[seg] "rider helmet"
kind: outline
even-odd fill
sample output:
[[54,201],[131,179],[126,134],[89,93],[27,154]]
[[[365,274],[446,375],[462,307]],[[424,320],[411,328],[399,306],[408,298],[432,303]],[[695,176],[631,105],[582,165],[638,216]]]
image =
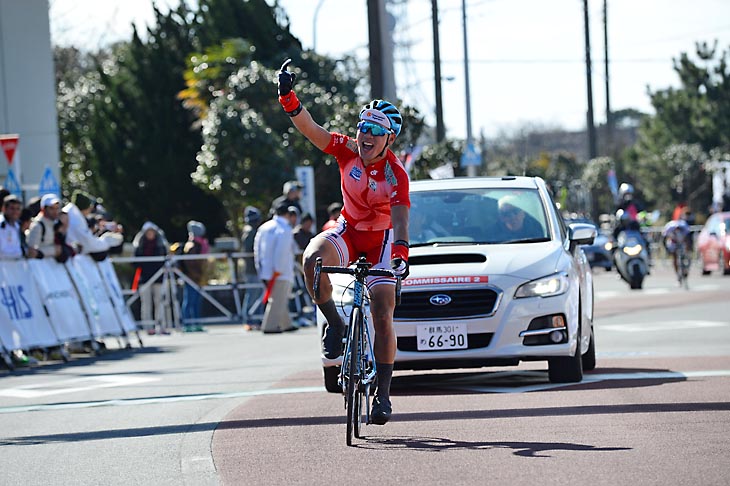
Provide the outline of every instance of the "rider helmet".
[[[622,183],[619,188],[618,195],[619,195],[619,199],[623,200],[625,199],[629,199],[633,197],[634,191],[634,186],[628,183]],[[625,197],[628,196],[630,197]]]
[[360,120],[370,121],[389,128],[396,136],[400,133],[403,121],[399,110],[391,103],[386,100],[375,99],[362,107],[359,116]]

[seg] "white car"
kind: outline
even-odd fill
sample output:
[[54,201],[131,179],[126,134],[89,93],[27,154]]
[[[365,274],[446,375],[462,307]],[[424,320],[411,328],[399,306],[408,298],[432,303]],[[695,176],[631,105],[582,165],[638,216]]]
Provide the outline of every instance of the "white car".
[[[593,330],[593,283],[591,269],[580,245],[591,244],[597,234],[594,225],[575,223],[566,227],[542,179],[529,177],[504,177],[500,178],[461,178],[411,182],[410,241],[410,275],[403,283],[401,303],[395,309],[394,322],[397,338],[396,369],[439,369],[518,365],[520,361],[547,361],[549,380],[553,382],[580,382],[584,371],[595,368],[595,344]],[[349,276],[331,276],[335,289],[333,295],[341,310],[349,313]],[[342,390],[337,385],[338,361],[323,359],[326,388],[334,393]]]

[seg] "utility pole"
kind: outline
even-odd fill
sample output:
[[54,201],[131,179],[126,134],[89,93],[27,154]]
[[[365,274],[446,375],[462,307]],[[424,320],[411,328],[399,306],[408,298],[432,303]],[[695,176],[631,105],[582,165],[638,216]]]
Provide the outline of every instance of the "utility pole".
[[392,22],[393,18],[386,18],[385,0],[367,0],[367,4],[369,27],[369,42],[371,93],[372,98],[382,98],[392,102],[396,102],[395,84],[393,64],[393,55],[392,38],[390,30],[386,28],[386,19]]
[[445,130],[443,117],[442,84],[440,53],[439,26],[439,21],[437,0],[432,0],[432,20],[433,42],[434,68],[435,91],[436,113],[436,138],[437,142],[442,142],[445,138]]
[[[467,31],[466,8],[466,0],[462,0],[462,12],[463,34],[464,60],[465,84],[466,111],[467,133],[467,139],[466,150],[469,155],[472,155],[474,151],[473,142],[471,119],[470,90],[469,77],[469,61],[468,52]],[[470,178],[476,176],[476,166],[471,163],[467,164],[467,174]]]
[[590,48],[589,19],[588,0],[583,0],[584,12],[585,49],[586,69],[587,93],[588,102],[587,121],[588,142],[589,154],[589,159],[593,159],[597,156],[596,139],[596,134],[594,122],[592,87],[592,76]]
[[612,150],[613,142],[613,133],[614,129],[613,124],[613,119],[610,102],[609,63],[608,35],[607,22],[607,0],[603,0],[603,19],[604,41],[604,57],[605,79],[606,111],[606,128],[607,132],[606,151]]

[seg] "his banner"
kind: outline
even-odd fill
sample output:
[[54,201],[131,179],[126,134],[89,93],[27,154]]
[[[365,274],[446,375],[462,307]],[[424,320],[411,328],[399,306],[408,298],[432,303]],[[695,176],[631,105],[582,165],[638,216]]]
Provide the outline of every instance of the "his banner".
[[29,349],[33,347],[53,347],[61,344],[53,329],[43,308],[40,297],[37,291],[26,260],[4,260],[0,266],[0,340],[7,349]]

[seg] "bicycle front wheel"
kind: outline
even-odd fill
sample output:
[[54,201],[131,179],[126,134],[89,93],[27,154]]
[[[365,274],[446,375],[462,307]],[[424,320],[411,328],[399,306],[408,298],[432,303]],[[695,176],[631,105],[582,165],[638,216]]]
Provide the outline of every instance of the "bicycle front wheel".
[[361,371],[359,367],[360,343],[360,330],[362,326],[362,315],[360,309],[354,307],[351,317],[350,327],[349,352],[349,380],[347,386],[347,431],[346,442],[348,446],[352,446],[352,441],[353,435],[359,437],[361,415],[360,410],[360,377]]

